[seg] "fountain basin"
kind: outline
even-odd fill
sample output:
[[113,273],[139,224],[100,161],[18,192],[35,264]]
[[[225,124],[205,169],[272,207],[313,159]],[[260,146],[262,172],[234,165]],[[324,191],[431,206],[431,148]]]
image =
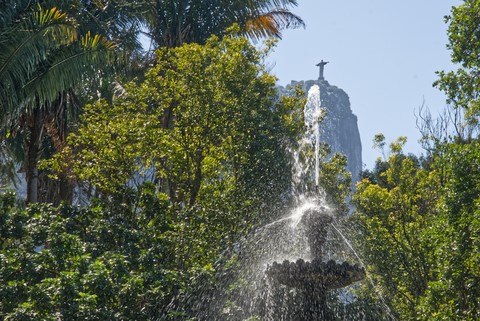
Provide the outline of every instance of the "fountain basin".
[[311,261],[306,261],[300,259],[295,262],[291,262],[285,259],[282,264],[275,262],[266,269],[266,275],[283,285],[293,288],[302,289],[320,288],[325,289],[336,289],[345,287],[357,281],[364,279],[366,275],[365,269],[357,264],[353,265],[346,262],[339,264],[332,260],[323,263],[320,259],[315,259]]

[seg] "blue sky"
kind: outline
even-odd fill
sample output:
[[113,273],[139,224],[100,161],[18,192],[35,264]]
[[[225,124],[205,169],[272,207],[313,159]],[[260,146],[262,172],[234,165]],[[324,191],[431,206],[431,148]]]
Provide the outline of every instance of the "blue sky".
[[292,80],[302,80],[317,79],[319,68],[314,66],[322,59],[330,62],[325,68],[324,78],[331,84],[342,88],[349,95],[352,109],[357,116],[362,143],[362,159],[367,168],[372,168],[376,158],[382,154],[372,148],[372,138],[377,133],[384,133],[389,143],[400,136],[408,136],[408,142],[404,150],[419,155],[422,151],[418,141],[420,135],[416,126],[415,112],[424,102],[435,116],[445,107],[445,95],[431,85],[437,78],[435,71],[442,70],[451,70],[455,68],[450,61],[450,54],[446,47],[448,40],[444,16],[450,14],[452,5],[458,5],[462,1],[444,0],[408,0],[400,1],[378,0],[299,0],[299,6],[290,10],[302,17],[306,24],[306,29],[287,30],[267,62],[272,71],[279,79],[279,85],[286,85]]

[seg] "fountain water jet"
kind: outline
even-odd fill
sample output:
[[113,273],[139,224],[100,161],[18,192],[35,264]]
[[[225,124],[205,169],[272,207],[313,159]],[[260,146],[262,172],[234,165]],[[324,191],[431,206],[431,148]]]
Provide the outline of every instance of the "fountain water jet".
[[319,166],[320,162],[319,158],[320,140],[320,124],[325,115],[324,109],[321,106],[321,102],[320,89],[318,85],[314,85],[308,90],[307,102],[304,111],[305,118],[305,122],[308,128],[313,131],[313,135],[310,139],[315,142],[315,185],[318,189],[319,183]]

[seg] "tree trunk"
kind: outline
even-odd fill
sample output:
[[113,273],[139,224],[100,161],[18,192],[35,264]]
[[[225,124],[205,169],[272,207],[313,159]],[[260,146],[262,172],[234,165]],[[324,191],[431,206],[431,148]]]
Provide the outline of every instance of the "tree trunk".
[[43,131],[43,113],[40,107],[36,106],[31,116],[29,116],[27,125],[28,125],[30,131],[28,139],[28,145],[26,161],[26,166],[27,198],[27,203],[34,203],[38,202],[38,171],[37,164],[39,157]]
[[[43,125],[46,132],[51,139],[56,152],[61,152],[66,144],[66,138],[68,134],[67,109],[68,97],[70,93],[65,92],[60,94],[57,100],[51,103],[43,116]],[[44,175],[43,184],[46,185],[39,188],[48,188],[49,190],[48,197],[39,201],[51,203],[57,206],[63,201],[68,203],[72,203],[74,185],[66,178],[64,174],[61,174],[58,180],[53,180],[46,175]]]
[[198,149],[196,153],[194,178],[192,184],[190,195],[189,206],[193,206],[195,202],[201,187],[202,181],[202,166],[203,160],[204,158],[202,149]]
[[68,180],[64,178],[60,178],[59,185],[59,197],[60,201],[63,201],[69,203],[67,204],[71,204],[73,199],[73,186]]

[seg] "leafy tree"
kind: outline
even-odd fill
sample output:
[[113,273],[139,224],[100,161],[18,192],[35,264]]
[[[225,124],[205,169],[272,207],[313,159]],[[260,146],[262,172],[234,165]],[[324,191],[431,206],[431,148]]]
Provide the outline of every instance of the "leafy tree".
[[[460,64],[461,67],[454,71],[446,72],[444,71],[438,72],[440,79],[434,84],[446,93],[448,98],[447,102],[453,105],[454,108],[459,108],[465,111],[467,120],[469,124],[478,127],[478,119],[480,115],[480,104],[478,98],[478,93],[479,83],[478,72],[480,67],[478,57],[480,50],[480,38],[477,31],[479,26],[479,22],[477,18],[480,4],[478,0],[465,0],[462,4],[452,8],[452,14],[445,17],[445,21],[449,24],[448,31],[449,43],[446,47],[451,50],[452,62]],[[468,140],[471,137],[461,137]]]
[[444,146],[445,158],[439,158],[435,166],[438,172],[443,173],[441,185],[442,198],[439,206],[441,210],[432,227],[430,239],[434,242],[437,261],[435,267],[436,278],[431,282],[420,307],[423,319],[448,320],[473,320],[478,319],[480,312],[478,285],[480,281],[480,275],[478,269],[480,237],[478,233],[480,226],[480,155],[479,142],[475,141],[470,144],[449,144]]
[[359,237],[362,251],[369,265],[368,272],[374,276],[380,275],[381,288],[385,290],[383,294],[388,299],[402,320],[407,320],[412,318],[427,287],[428,281],[432,279],[434,262],[433,257],[434,248],[424,233],[430,228],[438,208],[439,192],[436,188],[439,184],[437,175],[432,175],[426,170],[422,168],[410,158],[403,155],[400,150],[396,150],[388,159],[386,170],[377,174],[381,179],[376,182],[364,179],[358,184],[353,199],[361,229]]
[[478,316],[478,295],[471,286],[479,281],[479,276],[473,262],[479,259],[477,234],[479,218],[478,207],[480,183],[478,141],[467,144],[448,143],[441,146],[443,151],[436,153],[425,168],[413,158],[405,156],[397,150],[388,158],[386,169],[379,173],[382,180],[373,181],[366,179],[359,183],[353,199],[357,211],[354,217],[358,221],[361,228],[358,236],[363,254],[368,264],[370,275],[377,280],[381,293],[402,320],[475,320]]
[[221,41],[213,36],[205,46],[192,44],[172,49],[163,48],[158,51],[158,63],[146,74],[146,79],[141,85],[129,84],[127,97],[116,101],[112,106],[103,101],[86,108],[83,126],[70,139],[70,145],[54,164],[55,170],[61,170],[62,164],[68,164],[71,175],[94,185],[98,193],[106,194],[133,183],[132,179],[141,177],[137,173],[146,174],[167,193],[174,204],[191,207],[198,201],[211,202],[211,193],[226,193],[234,197],[250,198],[262,192],[263,197],[277,196],[289,189],[288,160],[282,145],[293,138],[300,128],[302,99],[289,97],[277,98],[274,86],[274,78],[265,72],[261,63],[261,54],[252,47],[246,39],[230,36]]

